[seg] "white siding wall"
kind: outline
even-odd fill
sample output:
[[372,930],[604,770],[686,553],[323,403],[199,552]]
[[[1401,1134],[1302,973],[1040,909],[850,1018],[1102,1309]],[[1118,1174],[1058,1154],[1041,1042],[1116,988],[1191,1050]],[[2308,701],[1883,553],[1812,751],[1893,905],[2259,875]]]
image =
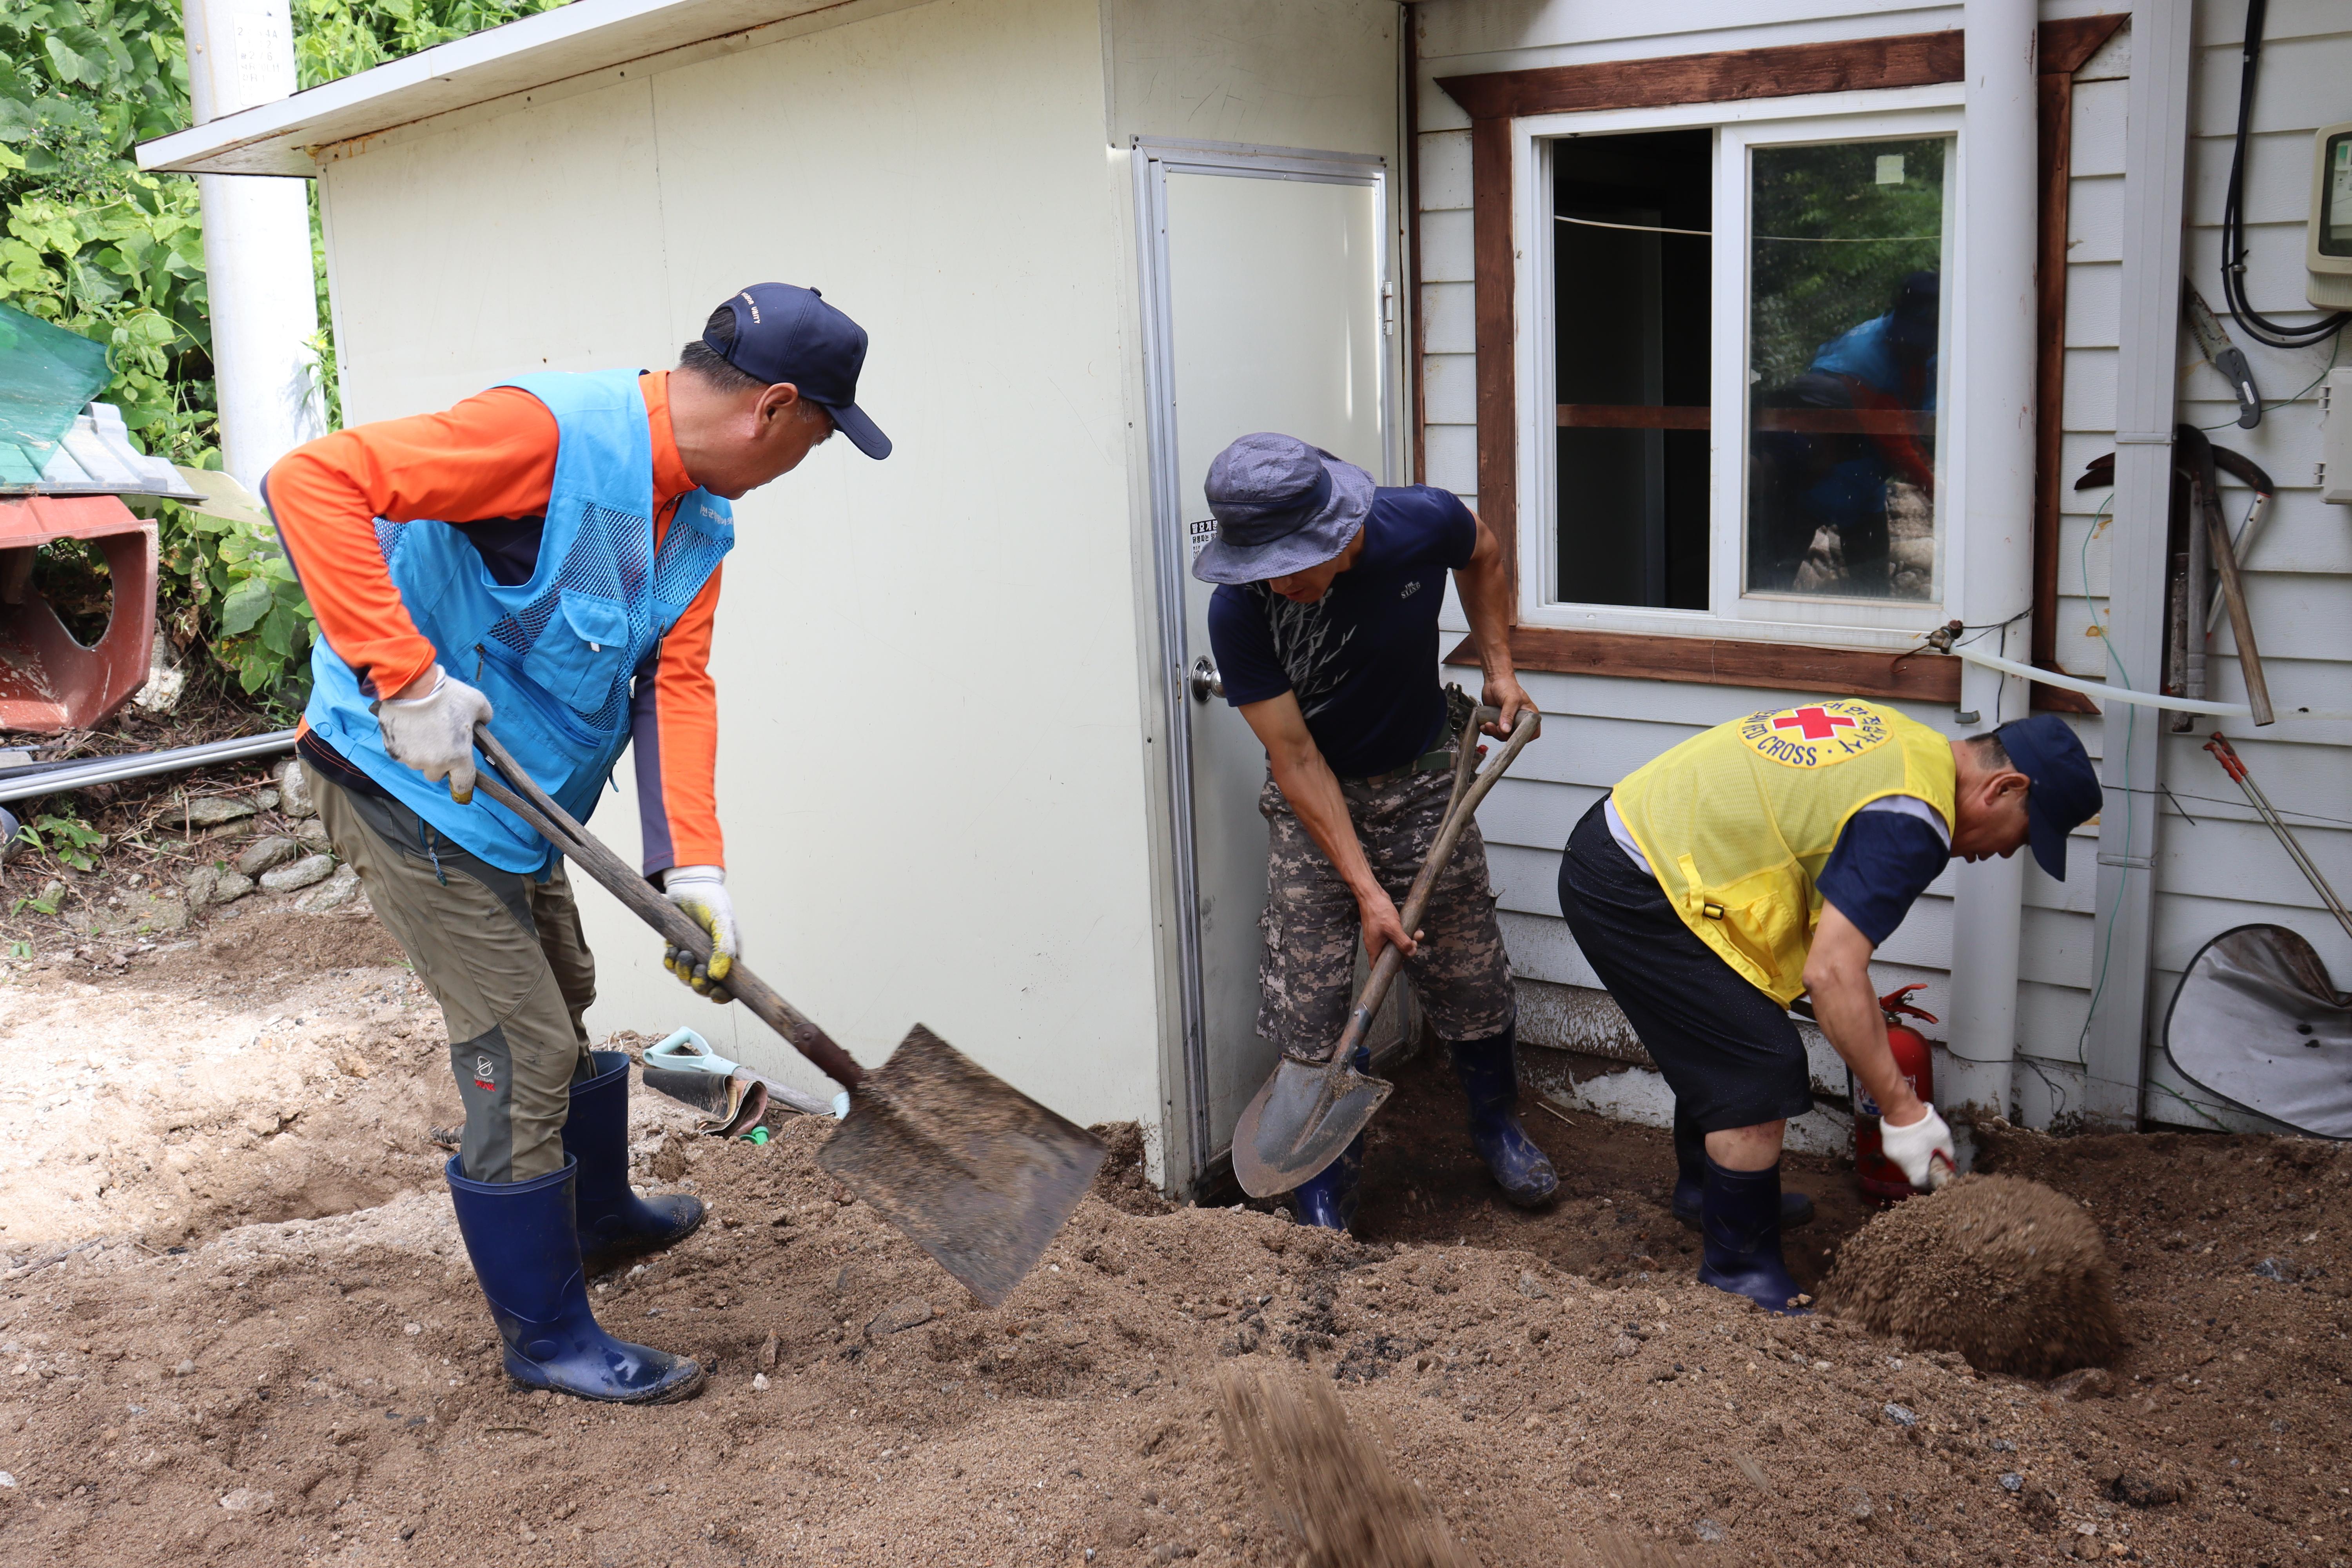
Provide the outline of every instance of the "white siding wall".
[[[1685,0],[1625,12],[1566,4],[1433,0],[1416,6],[1427,479],[1472,497],[1476,480],[1469,121],[1434,81],[1456,74],[1959,27],[1959,7],[1843,5],[1801,0],[1769,6]],[[1557,915],[1559,848],[1577,819],[1614,779],[1698,729],[1801,693],[1541,674],[1527,682],[1553,721],[1484,811],[1515,969],[1540,987],[1597,984]],[[2316,501],[2315,408],[2307,397],[2252,433],[2222,433],[2287,487],[2254,558],[2253,603],[2281,706],[2344,710],[2341,662],[2352,657],[2352,515]],[[2179,970],[2204,940],[2244,920],[2282,920],[2313,938],[2343,980],[2352,973],[2352,951],[2210,762],[2186,738],[2168,749],[2167,779],[2175,793],[2224,796],[2225,805],[2189,801],[2198,826],[2168,816],[2159,849],[2158,1020]],[[2113,446],[2123,116],[2130,58],[2127,27],[2078,73],[2074,105],[2063,480]],[[2345,113],[2339,85],[2352,76],[2352,35],[2341,6],[2305,0],[2273,11],[2252,199],[2256,295],[2275,310],[2301,300],[2300,227],[2311,126]],[[2080,1037],[2097,972],[2093,946],[2095,826],[2077,834],[2065,886],[2028,866],[2021,972],[2019,1109],[2038,1122],[2080,1105]],[[2236,92],[2236,0],[2205,0],[2193,196],[2196,280],[2218,302],[2216,226]],[[2352,741],[2345,724],[2305,722],[2240,748],[2282,803],[2352,822],[2352,774],[2334,747]],[[2093,532],[2103,494],[2066,492],[2058,643],[2065,668],[2099,677],[2104,646],[2085,634],[2105,595],[2105,531]],[[1951,906],[1947,876],[1882,949],[1877,973],[1887,984],[1924,979],[1928,1010],[1947,1013]],[[2316,374],[2326,354],[2282,355],[2253,350],[2267,395],[2284,397]],[[2181,417],[2210,426],[2230,416],[2218,379],[2202,368],[2190,374]],[[2169,1091],[2183,1087],[2157,1053],[2150,1113],[2193,1125],[2209,1119]],[[2313,850],[2343,883],[2352,884],[2352,834],[2315,828]],[[2045,18],[2126,8],[2118,3],[2045,5]],[[2101,751],[2098,720],[2069,720],[2095,758]],[[1949,729],[1949,710],[1905,705],[1916,719]],[[2223,690],[2237,690],[2234,659],[2221,659]]]
[[[2242,720],[2222,726],[2275,805],[2292,812],[2297,836],[2341,895],[2352,881],[2352,721],[2294,718],[2295,709],[2345,715],[2352,700],[2352,507],[2322,503],[2315,485],[2319,421],[2314,382],[2329,363],[2329,347],[2284,353],[2254,343],[2223,315],[2223,323],[2250,358],[2266,402],[2294,401],[2268,412],[2256,430],[2239,430],[2221,379],[2200,361],[2184,377],[2179,417],[2261,464],[2281,490],[2248,563],[2247,595],[2280,723],[2259,731]],[[2291,926],[2314,942],[2339,986],[2352,986],[2352,941],[2319,908],[2315,895],[2201,745],[2210,727],[2165,742],[2163,773],[2175,800],[2160,801],[2155,957],[2156,1027],[2185,967],[2206,941],[2234,925],[2260,921]],[[2303,258],[2314,129],[2352,117],[2352,9],[2336,0],[2278,0],[2270,7],[2246,172],[2247,291],[2254,307],[2275,319],[2309,320]],[[2237,0],[2198,0],[2186,257],[2191,282],[2221,310],[2220,226],[2237,111],[2244,5]],[[2188,1090],[2158,1052],[2151,1058],[2149,1111],[2194,1123],[2200,1116],[2168,1090]],[[2212,644],[2222,692],[2242,700],[2242,687],[2226,620]],[[2231,522],[2242,519],[2247,492],[2230,487]],[[2184,333],[2179,363],[2197,361],[2199,350]],[[2352,344],[2336,362],[2352,364]]]
[[[338,326],[354,420],[436,408],[521,369],[667,364],[729,290],[762,277],[817,283],[872,333],[861,399],[898,443],[890,461],[872,464],[838,441],[740,507],[714,657],[723,710],[719,790],[748,956],[762,974],[870,1064],[918,1019],[1075,1120],[1158,1120],[1158,1009],[1126,447],[1121,229],[1106,195],[1102,34],[1095,0],[940,0],[936,4],[621,80],[566,98],[395,132],[326,171]],[[697,1001],[660,970],[655,939],[595,890],[582,896],[602,970],[595,1027],[661,1031],[691,1021],[730,1053],[814,1088],[816,1075],[744,1013]],[[637,849],[628,768],[593,826],[625,855]]]

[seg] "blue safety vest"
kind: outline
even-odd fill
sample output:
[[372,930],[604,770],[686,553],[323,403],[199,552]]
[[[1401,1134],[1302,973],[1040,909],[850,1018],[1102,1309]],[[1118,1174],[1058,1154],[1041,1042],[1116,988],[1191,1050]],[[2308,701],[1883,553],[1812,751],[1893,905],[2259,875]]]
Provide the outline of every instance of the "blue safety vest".
[[[656,552],[652,521],[653,468],[648,416],[635,371],[535,374],[507,383],[537,396],[557,418],[560,447],[535,569],[527,584],[499,585],[460,529],[441,521],[375,522],[376,541],[407,612],[451,676],[480,688],[495,709],[490,729],[521,766],[575,818],[586,821],[629,739],[633,675],[688,607],[734,542],[730,505],[700,489],[682,497]],[[313,731],[449,840],[499,868],[535,874],[551,865],[555,852],[531,827],[480,792],[466,805],[384,752],[380,729],[353,669],[321,638],[312,652],[313,689],[304,716]]]

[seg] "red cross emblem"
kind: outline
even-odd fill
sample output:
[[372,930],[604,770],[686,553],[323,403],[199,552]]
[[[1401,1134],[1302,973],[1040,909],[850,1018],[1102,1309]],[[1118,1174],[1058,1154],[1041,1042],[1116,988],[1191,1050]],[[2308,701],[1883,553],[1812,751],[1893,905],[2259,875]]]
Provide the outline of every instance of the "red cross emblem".
[[1856,727],[1857,721],[1846,715],[1830,713],[1818,705],[1798,709],[1773,721],[1775,730],[1798,728],[1805,740],[1819,741],[1830,738],[1840,727]]

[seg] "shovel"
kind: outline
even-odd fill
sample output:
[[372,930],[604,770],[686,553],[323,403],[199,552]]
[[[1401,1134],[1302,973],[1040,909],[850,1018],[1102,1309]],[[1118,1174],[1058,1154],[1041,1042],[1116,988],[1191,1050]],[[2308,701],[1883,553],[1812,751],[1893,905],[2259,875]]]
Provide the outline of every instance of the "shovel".
[[[850,1093],[850,1112],[818,1153],[818,1163],[896,1226],[987,1306],[998,1306],[1035,1264],[1085,1194],[1108,1151],[1098,1139],[992,1076],[918,1023],[882,1067],[869,1074],[816,1026],[737,961],[724,982],[724,988]],[[509,755],[485,725],[476,728],[477,743],[496,772],[478,774],[478,786],[529,824],[673,945],[707,960],[710,946],[708,934],[553,802]]]
[[[1262,1199],[1290,1191],[1325,1169],[1347,1148],[1393,1089],[1391,1083],[1358,1073],[1352,1059],[1403,963],[1400,951],[1391,944],[1375,964],[1339,1043],[1327,1061],[1301,1061],[1286,1055],[1237,1121],[1232,1145],[1233,1170],[1246,1194]],[[1452,795],[1439,833],[1413,881],[1400,915],[1405,931],[1416,931],[1438,872],[1445,865],[1482,799],[1536,732],[1540,720],[1532,709],[1523,711],[1501,753],[1473,777],[1478,726],[1500,718],[1497,709],[1479,708],[1466,722],[1458,742]]]

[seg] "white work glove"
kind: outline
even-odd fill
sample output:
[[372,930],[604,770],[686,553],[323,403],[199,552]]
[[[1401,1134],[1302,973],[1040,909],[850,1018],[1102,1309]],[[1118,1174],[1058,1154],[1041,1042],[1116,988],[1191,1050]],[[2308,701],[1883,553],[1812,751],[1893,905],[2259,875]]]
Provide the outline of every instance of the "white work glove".
[[475,727],[493,718],[492,706],[481,691],[453,678],[436,664],[434,687],[420,698],[380,700],[372,704],[388,754],[421,773],[429,784],[447,779],[454,801],[462,805],[471,801],[476,781],[473,750]]
[[712,948],[708,961],[700,960],[684,947],[666,947],[665,966],[697,992],[722,1004],[733,999],[723,984],[740,949],[730,898],[724,883],[724,869],[709,866],[672,867],[664,874],[663,889],[667,898],[709,934]]
[[1948,1127],[1931,1103],[1922,1102],[1926,1113],[1919,1121],[1898,1128],[1882,1117],[1880,1126],[1882,1152],[1900,1168],[1915,1188],[1927,1190],[1939,1187],[1951,1178],[1955,1166],[1954,1141]]

